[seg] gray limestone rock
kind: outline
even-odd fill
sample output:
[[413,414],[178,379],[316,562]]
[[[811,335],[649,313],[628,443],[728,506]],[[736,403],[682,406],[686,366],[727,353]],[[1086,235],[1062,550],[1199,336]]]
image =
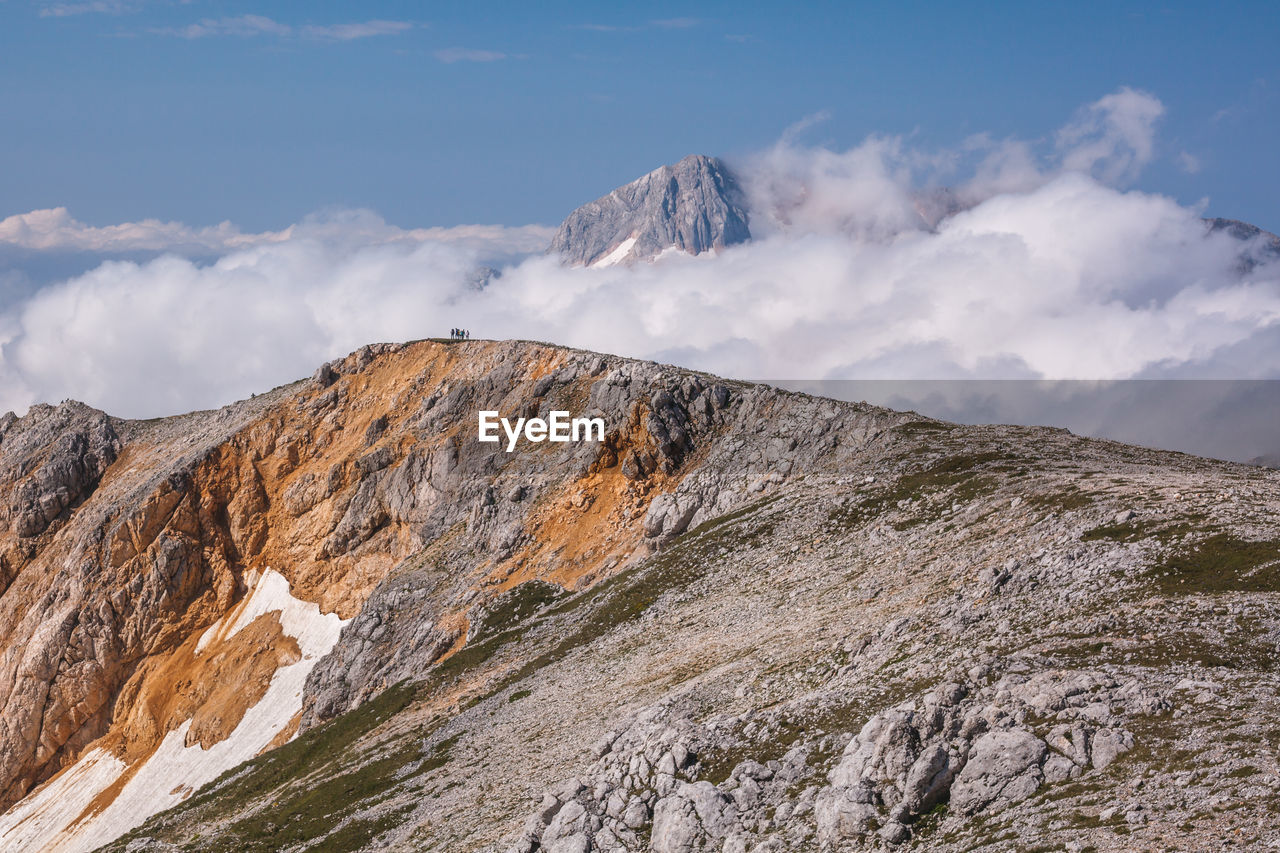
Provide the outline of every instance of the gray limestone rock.
[[695,783],[679,783],[673,794],[658,801],[654,811],[652,841],[652,849],[657,853],[687,853],[720,847],[716,842],[726,837],[735,825],[736,807],[731,799],[709,782],[703,781]]
[[975,741],[968,760],[951,789],[951,803],[953,808],[962,813],[972,814],[985,808],[990,809],[1020,801],[1031,795],[1043,781],[1042,764],[1048,751],[1045,743],[1034,735],[1023,729],[989,731]]
[[[747,212],[739,182],[720,160],[702,155],[690,155],[674,165],[663,166],[645,176],[573,211],[563,222],[550,244],[550,251],[559,254],[567,264],[592,265],[605,259],[615,262],[652,258],[670,247],[694,254],[750,240]],[[629,240],[633,242],[615,258],[610,255]]]

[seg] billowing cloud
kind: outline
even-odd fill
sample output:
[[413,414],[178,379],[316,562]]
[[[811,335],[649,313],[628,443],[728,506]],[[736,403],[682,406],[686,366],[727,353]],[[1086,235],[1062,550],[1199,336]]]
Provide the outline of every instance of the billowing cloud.
[[0,243],[27,249],[42,250],[117,252],[144,250],[184,250],[199,249],[220,251],[258,242],[269,242],[287,238],[288,231],[247,236],[229,222],[207,228],[192,228],[180,223],[149,220],[99,227],[90,226],[73,218],[66,208],[60,207],[13,215],[0,221]]
[[1154,151],[1155,125],[1164,112],[1163,104],[1151,94],[1125,87],[1090,104],[1069,124],[1058,132],[1058,145],[1063,151],[1063,166],[1068,170],[1092,173],[1107,183],[1131,181],[1151,159]]
[[[538,252],[549,237],[547,228],[396,229],[366,211],[332,215],[264,235],[243,234],[229,224],[205,230],[157,222],[92,229],[61,214],[4,220],[0,239],[27,245],[199,245],[216,249],[214,263],[177,250],[145,261],[113,261],[29,295],[0,315],[0,406],[22,408],[32,401],[76,397],[123,415],[149,416],[215,405],[309,374],[318,363],[371,341],[421,338],[461,325],[478,337],[535,339],[670,362],[743,378],[1070,378],[1197,377],[1280,378],[1280,262],[1241,264],[1242,242],[1207,228],[1196,208],[1122,186],[1155,148],[1144,129],[1158,114],[1149,97],[1125,90],[1086,109],[1046,152],[1016,140],[973,139],[959,152],[917,152],[900,139],[876,137],[846,152],[802,147],[794,137],[739,164],[751,202],[755,240],[711,256],[669,253],[654,263],[596,269],[568,268],[541,253],[518,259],[515,246]],[[513,251],[500,276],[478,289],[476,269],[498,245]],[[967,163],[952,195],[938,190],[938,178]]]

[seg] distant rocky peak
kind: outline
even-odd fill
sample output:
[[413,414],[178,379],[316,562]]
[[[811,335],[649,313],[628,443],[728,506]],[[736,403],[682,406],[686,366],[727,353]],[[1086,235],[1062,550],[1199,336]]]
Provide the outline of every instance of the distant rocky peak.
[[561,224],[548,250],[561,256],[565,263],[582,266],[603,266],[652,259],[671,249],[696,254],[750,240],[744,193],[736,177],[719,159],[702,155],[691,155],[672,165],[665,165],[572,212]]
[[1261,264],[1270,263],[1280,260],[1280,236],[1248,223],[1233,219],[1221,218],[1206,218],[1205,221],[1211,233],[1225,233],[1241,242],[1243,246],[1239,262],[1239,270],[1245,274]]

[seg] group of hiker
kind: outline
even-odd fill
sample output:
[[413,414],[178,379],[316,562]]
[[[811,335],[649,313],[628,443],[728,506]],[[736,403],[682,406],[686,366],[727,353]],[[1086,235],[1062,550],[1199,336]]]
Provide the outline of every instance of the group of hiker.
[[450,335],[451,339],[458,340],[463,340],[470,339],[470,334],[469,330],[453,328]]

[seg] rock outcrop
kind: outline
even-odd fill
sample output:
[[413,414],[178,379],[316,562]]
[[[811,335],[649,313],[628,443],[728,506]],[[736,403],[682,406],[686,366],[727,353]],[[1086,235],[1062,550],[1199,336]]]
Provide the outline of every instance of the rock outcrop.
[[719,159],[693,154],[675,164],[662,167],[572,212],[561,224],[549,248],[567,263],[586,266],[602,266],[651,259],[672,248],[693,255],[750,240],[745,198],[736,178]]

